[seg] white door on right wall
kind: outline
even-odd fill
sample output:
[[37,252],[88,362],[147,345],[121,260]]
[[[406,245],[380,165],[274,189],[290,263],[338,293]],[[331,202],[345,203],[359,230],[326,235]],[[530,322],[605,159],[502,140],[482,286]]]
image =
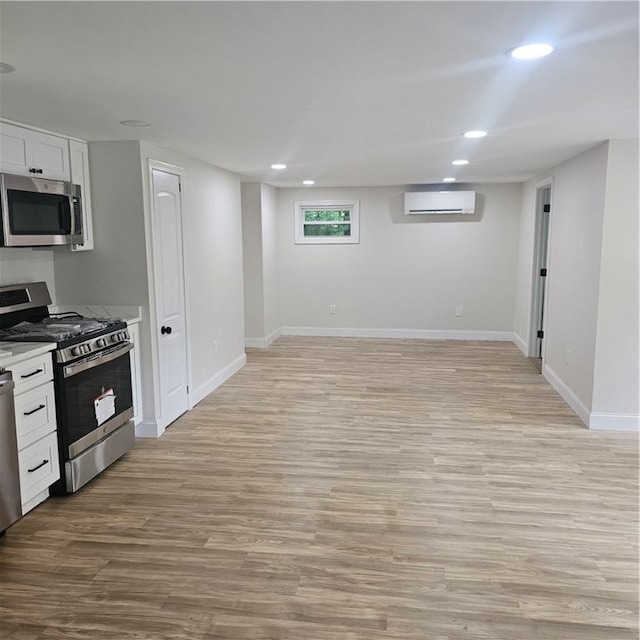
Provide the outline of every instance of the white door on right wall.
[[151,165],[151,186],[153,199],[152,214],[152,230],[154,259],[156,324],[158,350],[160,395],[160,428],[164,429],[189,408],[187,349],[185,311],[184,270],[182,225],[181,176],[177,167],[175,172],[167,168]]

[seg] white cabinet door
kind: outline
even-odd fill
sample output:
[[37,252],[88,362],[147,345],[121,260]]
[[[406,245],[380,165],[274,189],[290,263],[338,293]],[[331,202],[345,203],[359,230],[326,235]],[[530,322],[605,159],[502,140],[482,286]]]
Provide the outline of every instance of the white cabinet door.
[[88,144],[73,140],[69,140],[71,175],[71,182],[81,186],[81,196],[83,223],[84,243],[71,246],[73,251],[84,251],[94,249],[92,218],[91,193],[89,170],[88,148]]
[[18,452],[22,505],[23,515],[39,503],[43,493],[47,496],[49,487],[60,478],[60,471],[58,457],[58,445],[55,431]]
[[151,218],[155,283],[157,332],[159,367],[160,397],[160,427],[164,429],[189,408],[186,330],[182,227],[181,177],[178,169],[174,172],[161,166],[154,166],[151,161],[152,214]]
[[7,173],[70,181],[69,142],[67,138],[53,135],[5,123],[0,123],[0,171]]
[[56,411],[53,380],[52,381],[20,394],[15,397],[16,426],[18,449],[21,450],[52,432],[56,432]]

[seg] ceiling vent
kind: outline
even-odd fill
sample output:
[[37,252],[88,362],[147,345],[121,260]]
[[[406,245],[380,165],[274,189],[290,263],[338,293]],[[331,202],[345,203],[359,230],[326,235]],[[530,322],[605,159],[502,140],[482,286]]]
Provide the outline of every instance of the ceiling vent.
[[405,215],[432,215],[455,214],[473,214],[475,210],[476,191],[435,191],[433,192],[408,192],[404,194],[405,198]]

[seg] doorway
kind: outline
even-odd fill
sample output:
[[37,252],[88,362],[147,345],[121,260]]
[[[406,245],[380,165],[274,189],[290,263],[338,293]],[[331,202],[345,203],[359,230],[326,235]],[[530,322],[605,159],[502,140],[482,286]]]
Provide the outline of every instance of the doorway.
[[157,347],[159,388],[160,389],[158,426],[162,431],[189,408],[188,385],[188,355],[186,333],[186,316],[182,219],[182,174],[180,168],[153,161],[149,162],[152,201],[152,219],[155,307],[155,338]]
[[529,354],[530,360],[541,374],[544,357],[544,338],[549,270],[549,236],[551,209],[551,195],[552,187],[550,182],[538,187],[536,193],[536,229],[535,233],[534,272],[531,331],[529,345]]

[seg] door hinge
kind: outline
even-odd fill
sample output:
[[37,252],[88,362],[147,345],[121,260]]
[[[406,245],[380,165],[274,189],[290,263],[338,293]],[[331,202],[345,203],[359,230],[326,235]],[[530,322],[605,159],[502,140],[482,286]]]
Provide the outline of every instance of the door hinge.
[[541,338],[540,339],[544,338],[544,332],[542,330],[538,330],[537,333],[537,338]]
[[542,277],[546,277],[547,275],[547,269],[545,268],[541,268],[540,271],[540,276]]
[[551,211],[551,207],[550,204],[546,204],[543,206],[543,210],[545,213],[549,213]]

